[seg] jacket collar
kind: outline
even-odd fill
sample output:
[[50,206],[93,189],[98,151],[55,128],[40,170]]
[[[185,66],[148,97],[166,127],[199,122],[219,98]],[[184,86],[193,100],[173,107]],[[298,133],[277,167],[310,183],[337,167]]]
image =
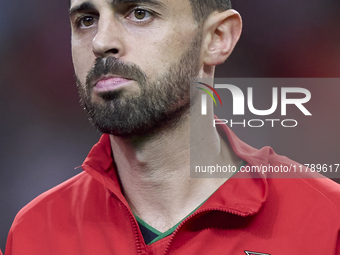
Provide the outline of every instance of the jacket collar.
[[115,195],[128,207],[128,203],[123,195],[119,179],[117,173],[113,155],[111,149],[110,138],[108,134],[103,134],[100,139],[98,143],[94,145],[81,167],[83,168],[83,170],[99,182],[103,184],[109,191]]
[[[266,176],[260,173],[252,173],[238,172],[218,189],[207,201],[202,207],[202,209],[207,208],[218,208],[222,210],[242,216],[250,216],[255,214],[259,211],[266,200],[268,195],[268,184],[266,178]],[[229,142],[233,150],[238,157],[246,162],[248,166],[257,165],[268,165],[268,156],[272,150],[268,147],[261,150],[258,150],[248,145],[239,139],[230,129],[227,125],[217,125],[217,129],[219,133],[226,142]]]
[[[268,185],[265,176],[260,174],[252,174],[239,172],[225,183],[204,203],[201,209],[215,208],[242,216],[248,216],[256,214],[259,211],[266,200],[268,191]],[[103,185],[129,208],[128,204],[122,193],[120,182],[116,172],[114,159],[111,148],[109,135],[104,134],[96,145],[91,150],[88,156],[82,165],[82,169]],[[268,147],[261,150],[258,150],[244,143],[225,125],[217,125],[218,131],[224,140],[229,142],[236,155],[250,165],[260,165],[268,164],[268,157],[273,151]]]

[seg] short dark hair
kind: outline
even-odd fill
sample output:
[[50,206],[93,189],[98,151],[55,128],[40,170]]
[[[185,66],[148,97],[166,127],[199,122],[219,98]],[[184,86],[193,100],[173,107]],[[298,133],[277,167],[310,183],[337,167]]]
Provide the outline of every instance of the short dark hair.
[[217,11],[221,11],[221,12],[226,10],[231,9],[231,0],[189,0],[193,11],[194,19],[200,23],[206,20],[206,19],[212,12]]

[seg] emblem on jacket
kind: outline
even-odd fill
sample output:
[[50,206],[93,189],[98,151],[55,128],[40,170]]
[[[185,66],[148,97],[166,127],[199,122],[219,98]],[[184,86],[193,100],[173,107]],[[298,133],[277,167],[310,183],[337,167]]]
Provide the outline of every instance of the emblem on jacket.
[[262,253],[249,251],[245,251],[244,250],[245,254],[250,255],[271,255],[267,253]]

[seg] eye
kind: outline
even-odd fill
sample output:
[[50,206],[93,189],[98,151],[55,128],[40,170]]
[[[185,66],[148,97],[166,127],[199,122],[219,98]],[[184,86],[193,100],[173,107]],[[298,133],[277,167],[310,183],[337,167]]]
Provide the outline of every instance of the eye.
[[87,16],[82,19],[82,24],[87,27],[92,26],[94,23],[94,18],[90,16]]
[[151,12],[147,10],[139,8],[135,8],[137,9],[131,10],[133,11],[129,14],[127,18],[133,21],[140,22],[146,22],[152,20],[152,19],[154,16],[155,15]]
[[145,18],[147,14],[147,13],[146,11],[141,9],[138,9],[134,11],[134,14],[135,18],[140,20]]
[[78,18],[76,22],[77,27],[82,28],[87,28],[93,26],[95,23],[95,17],[87,15],[88,16],[83,16]]

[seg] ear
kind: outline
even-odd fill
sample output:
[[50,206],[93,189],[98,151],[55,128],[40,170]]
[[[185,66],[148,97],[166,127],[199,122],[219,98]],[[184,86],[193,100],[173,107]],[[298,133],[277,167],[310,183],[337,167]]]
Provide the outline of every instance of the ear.
[[213,12],[207,19],[204,23],[203,28],[203,46],[204,52],[203,58],[204,64],[211,66],[215,66],[224,62],[229,56],[233,50],[241,34],[242,28],[242,20],[238,12],[234,10],[228,10],[223,12]]

